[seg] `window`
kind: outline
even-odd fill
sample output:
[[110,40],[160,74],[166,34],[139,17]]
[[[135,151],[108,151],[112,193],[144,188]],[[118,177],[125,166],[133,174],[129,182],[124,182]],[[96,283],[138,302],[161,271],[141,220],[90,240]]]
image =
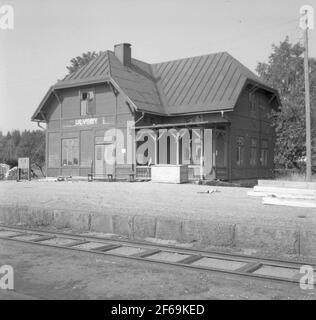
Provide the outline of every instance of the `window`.
[[48,133],[48,167],[51,168],[58,168],[60,165],[60,142],[61,144],[60,134],[58,133]]
[[102,160],[102,146],[98,146],[97,149],[96,159],[98,160]]
[[92,162],[93,150],[94,146],[93,141],[93,132],[90,130],[83,130],[81,131],[80,132],[80,166],[83,167],[91,167]]
[[74,138],[70,139],[63,139],[62,142],[62,166],[77,166],[79,163],[79,145],[78,138]]
[[243,166],[244,162],[244,137],[237,137],[236,159],[236,162],[237,166]]
[[262,140],[261,143],[261,149],[260,162],[263,167],[266,167],[268,164],[268,141],[266,140]]
[[251,138],[251,142],[250,155],[250,165],[253,166],[257,166],[257,146],[258,148],[257,139],[255,138]]
[[81,91],[80,94],[80,114],[81,116],[85,116],[89,114],[93,114],[94,100],[94,91],[92,90],[88,90],[86,91]]
[[257,97],[254,92],[249,91],[249,99],[250,113],[251,117],[254,117],[255,116],[257,101]]

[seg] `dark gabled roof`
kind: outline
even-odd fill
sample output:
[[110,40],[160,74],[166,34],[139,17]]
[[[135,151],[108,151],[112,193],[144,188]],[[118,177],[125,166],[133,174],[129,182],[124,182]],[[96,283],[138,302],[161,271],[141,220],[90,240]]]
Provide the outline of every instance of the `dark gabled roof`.
[[132,63],[130,67],[123,66],[112,51],[108,51],[108,53],[111,69],[111,78],[134,103],[137,109],[153,113],[164,114],[165,112],[157,88],[155,78],[153,77],[150,65],[135,59],[132,59]]
[[256,75],[226,52],[212,54],[154,64],[150,64],[134,59],[129,67],[125,66],[120,62],[112,51],[105,51],[74,73],[68,75],[49,89],[33,116],[31,120],[43,120],[40,113],[50,95],[56,90],[71,87],[104,82],[111,82],[137,110],[162,115],[174,115],[190,113],[213,112],[233,109],[243,88],[249,82],[258,86],[278,96],[277,91],[269,87]]
[[218,111],[220,110],[233,109],[236,103],[242,89],[248,80],[252,80],[259,84],[265,85],[257,76],[226,52],[212,54],[166,62],[152,65],[154,72],[161,80],[161,85],[163,93],[166,98],[168,106],[167,110],[169,114],[175,114],[193,112]]
[[58,86],[58,84],[75,84],[80,83],[80,81],[92,81],[105,79],[110,76],[110,65],[108,56],[106,51],[99,54],[100,55],[90,61],[89,63],[78,70],[77,71],[67,75],[63,80],[58,82],[55,86]]

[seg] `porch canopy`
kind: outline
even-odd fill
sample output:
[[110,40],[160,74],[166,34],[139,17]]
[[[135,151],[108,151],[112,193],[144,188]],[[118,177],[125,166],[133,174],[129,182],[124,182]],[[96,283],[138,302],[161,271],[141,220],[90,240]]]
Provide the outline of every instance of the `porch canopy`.
[[[230,123],[227,119],[221,116],[213,116],[210,120],[198,121],[192,121],[172,123],[164,123],[145,125],[135,126],[134,129],[138,131],[141,130],[152,130],[150,135],[154,142],[154,153],[155,157],[154,161],[155,165],[160,164],[159,159],[160,146],[158,142],[160,138],[159,135],[158,130],[167,129],[179,129],[183,128],[190,129],[200,129],[200,159],[199,164],[200,177],[203,178],[204,176],[204,165],[205,157],[204,150],[205,152],[204,143],[205,145],[204,136],[204,129],[215,129],[220,126],[225,126]],[[176,144],[176,160],[175,165],[181,165],[180,156],[181,151],[180,148],[180,135],[174,135],[175,140]],[[192,156],[192,148],[190,144],[190,157]],[[190,138],[190,142],[191,144],[191,136]],[[212,159],[209,160],[212,161]]]

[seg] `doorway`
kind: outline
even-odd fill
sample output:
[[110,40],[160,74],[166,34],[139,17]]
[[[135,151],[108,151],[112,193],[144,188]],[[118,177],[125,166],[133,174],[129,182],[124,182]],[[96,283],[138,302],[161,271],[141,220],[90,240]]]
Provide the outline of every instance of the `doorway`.
[[105,176],[110,174],[113,175],[114,173],[115,162],[111,164],[111,161],[106,161],[108,155],[112,153],[112,157],[115,151],[113,148],[113,144],[96,144],[95,147],[95,162],[94,174],[96,177],[100,177]]
[[216,177],[217,179],[226,180],[228,179],[227,162],[227,135],[226,131],[222,130],[216,130],[215,133],[215,165]]

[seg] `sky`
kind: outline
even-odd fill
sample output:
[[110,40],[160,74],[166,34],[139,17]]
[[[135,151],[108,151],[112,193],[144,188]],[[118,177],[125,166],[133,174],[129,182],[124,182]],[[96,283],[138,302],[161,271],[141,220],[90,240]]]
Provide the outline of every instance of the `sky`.
[[[268,62],[272,44],[279,44],[288,35],[293,43],[302,41],[302,32],[299,27],[299,8],[306,4],[312,5],[316,11],[316,0],[154,0],[14,0],[0,0],[0,7],[7,4],[14,8],[14,28],[10,30],[0,29],[0,129],[3,133],[15,129],[36,129],[38,125],[29,120],[50,86],[67,74],[66,67],[72,58],[88,51],[112,50],[115,44],[125,42],[132,43],[132,57],[149,63],[153,63],[223,51],[227,51],[250,69],[254,71],[258,62]],[[316,29],[309,31],[309,55],[316,58]]]

